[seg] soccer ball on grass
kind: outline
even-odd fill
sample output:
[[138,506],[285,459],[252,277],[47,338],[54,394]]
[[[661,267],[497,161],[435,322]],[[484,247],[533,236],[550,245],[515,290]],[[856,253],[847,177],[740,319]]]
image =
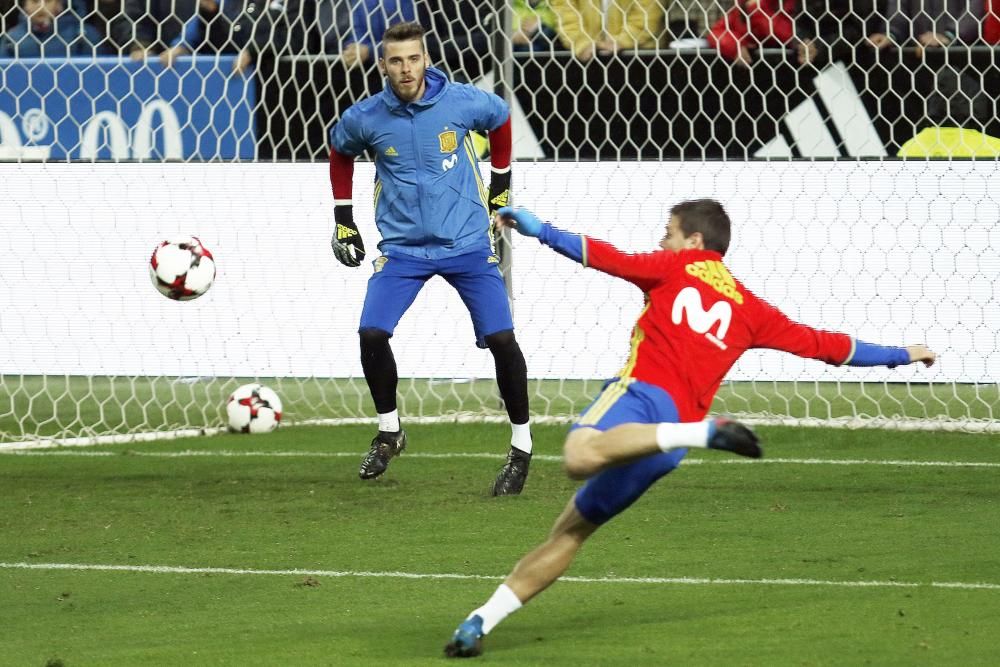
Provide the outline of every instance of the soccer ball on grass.
[[229,428],[232,432],[255,433],[265,433],[274,430],[278,425],[282,416],[282,404],[280,399],[274,391],[258,383],[251,383],[238,387],[230,396],[226,406]]
[[155,248],[149,263],[149,272],[153,284],[160,293],[171,299],[182,301],[192,300],[206,293],[211,286],[216,276],[216,268],[212,253],[203,246],[197,236],[172,240],[164,241]]

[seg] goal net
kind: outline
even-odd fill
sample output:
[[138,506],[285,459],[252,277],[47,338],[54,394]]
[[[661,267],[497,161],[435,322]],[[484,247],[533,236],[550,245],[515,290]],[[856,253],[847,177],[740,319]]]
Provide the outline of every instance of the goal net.
[[[705,196],[723,201],[735,223],[727,264],[748,287],[798,320],[884,344],[925,342],[941,355],[932,369],[842,369],[769,351],[748,352],[729,375],[712,410],[764,422],[1000,431],[1000,298],[999,100],[1000,68],[988,6],[977,15],[933,24],[936,44],[919,47],[923,17],[884,23],[890,44],[877,50],[869,39],[872,17],[822,14],[811,21],[776,8],[765,36],[746,3],[612,3],[604,30],[620,25],[617,46],[587,37],[587,18],[570,3],[417,0],[415,14],[431,31],[427,45],[436,66],[509,99],[515,136],[514,199],[560,225],[637,252],[656,248],[670,204]],[[285,1],[228,3],[212,14],[209,2],[170,2],[166,15],[147,2],[138,10],[69,0],[44,33],[35,1],[7,8],[0,57],[0,155],[6,195],[0,204],[0,447],[137,440],[216,431],[225,424],[225,399],[237,385],[256,379],[279,393],[289,424],[368,422],[374,414],[358,357],[357,325],[370,268],[347,269],[331,253],[332,205],[326,162],[328,132],[346,106],[382,88],[373,49],[386,16],[361,16],[362,3]],[[567,421],[584,407],[624,363],[643,296],[630,285],[578,266],[528,239],[514,238],[507,270],[517,333],[528,363],[533,419]],[[490,353],[476,348],[467,310],[445,281],[432,279],[399,325],[392,343],[400,373],[399,406],[405,420],[504,420]],[[206,295],[187,303],[167,300],[151,286],[147,268],[152,249],[166,238],[196,235],[216,258],[218,277]],[[374,165],[362,158],[355,169],[355,217],[372,259],[378,237],[370,205]],[[485,139],[477,144],[488,179]]]

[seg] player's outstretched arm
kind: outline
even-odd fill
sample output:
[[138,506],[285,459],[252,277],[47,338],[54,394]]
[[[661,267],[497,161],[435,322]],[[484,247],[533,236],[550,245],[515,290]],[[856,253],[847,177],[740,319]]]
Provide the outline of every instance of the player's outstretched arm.
[[497,211],[497,225],[515,228],[522,235],[534,237],[557,252],[583,265],[629,281],[647,291],[666,276],[665,265],[676,260],[676,253],[664,251],[635,254],[623,252],[609,243],[558,229],[551,224],[543,221],[530,211],[523,208],[504,207]]
[[918,345],[911,345],[906,348],[910,358],[910,363],[922,362],[927,367],[931,366],[936,362],[937,354],[924,345],[920,344]]
[[505,206],[497,209],[496,214],[499,218],[499,226],[504,227],[511,227],[523,235],[537,238],[541,231],[543,223],[536,215],[527,209]]
[[852,351],[842,365],[869,367],[874,366],[886,366],[890,368],[919,362],[929,367],[935,362],[937,355],[923,344],[904,347],[884,346],[870,343],[854,338],[852,342]]
[[537,238],[544,244],[549,246],[564,256],[586,265],[586,241],[583,236],[562,231],[543,221],[530,211],[524,208],[502,207],[497,212],[499,226],[514,227],[521,235]]
[[867,342],[845,333],[826,331],[792,321],[784,313],[763,301],[757,301],[758,305],[754,318],[757,323],[751,347],[781,350],[805,358],[816,359],[832,365],[863,367],[883,366],[893,368],[919,362],[930,367],[936,360],[937,354],[922,344],[904,346],[886,346]]

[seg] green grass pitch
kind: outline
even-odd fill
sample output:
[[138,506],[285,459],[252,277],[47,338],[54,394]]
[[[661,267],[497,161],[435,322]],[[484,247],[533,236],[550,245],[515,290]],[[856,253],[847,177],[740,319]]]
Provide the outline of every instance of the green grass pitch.
[[[501,424],[412,426],[409,449],[378,482],[359,481],[356,467],[373,433],[370,426],[284,428],[267,436],[229,436],[0,455],[0,665],[443,665],[442,647],[466,613],[484,601],[521,555],[540,541],[577,485],[564,476],[557,461],[565,426],[536,426],[536,460],[524,494],[515,498],[490,499],[485,492],[506,451],[510,430]],[[557,583],[487,636],[483,665],[997,665],[1000,630],[1000,449],[997,436],[761,427],[767,459],[751,463],[714,452],[699,452],[591,539],[568,574],[577,578]],[[169,571],[53,569],[52,564],[176,568]]]

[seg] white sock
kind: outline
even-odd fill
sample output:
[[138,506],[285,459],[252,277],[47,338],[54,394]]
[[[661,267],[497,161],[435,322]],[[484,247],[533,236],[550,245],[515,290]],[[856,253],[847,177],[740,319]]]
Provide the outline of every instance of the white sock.
[[664,452],[677,448],[688,447],[695,447],[706,448],[710,434],[715,430],[711,428],[712,420],[684,423],[661,423],[657,425],[656,436],[657,445]]
[[511,446],[527,453],[532,453],[532,442],[530,430],[530,422],[523,424],[511,424],[512,431]]
[[468,617],[479,615],[483,620],[483,633],[487,634],[508,615],[521,608],[522,604],[513,591],[505,584],[501,584],[490,598],[484,605],[470,613]]
[[382,414],[378,414],[379,431],[393,432],[397,432],[401,429],[398,410],[394,410],[390,412]]

